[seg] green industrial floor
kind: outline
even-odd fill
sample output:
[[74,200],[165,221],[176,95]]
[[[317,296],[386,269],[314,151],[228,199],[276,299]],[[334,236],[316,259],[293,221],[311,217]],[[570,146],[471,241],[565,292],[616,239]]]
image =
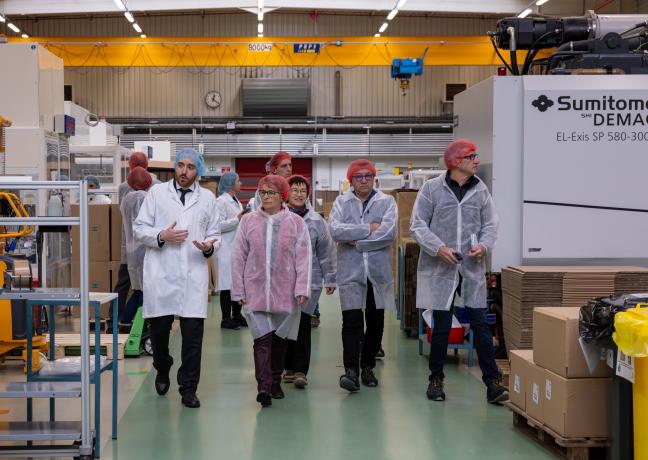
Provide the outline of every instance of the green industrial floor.
[[[201,382],[198,393],[203,406],[196,410],[182,407],[175,382],[167,396],[159,398],[154,389],[155,370],[149,374],[119,423],[119,440],[106,443],[101,456],[105,459],[139,460],[190,459],[276,459],[287,460],[376,459],[486,459],[529,460],[554,458],[538,445],[513,429],[511,413],[506,408],[488,405],[485,400],[485,386],[464,366],[449,364],[446,368],[446,391],[449,399],[444,403],[434,403],[426,400],[427,362],[417,354],[417,342],[403,335],[393,314],[388,313],[383,344],[387,357],[376,366],[381,385],[377,388],[363,388],[358,394],[349,394],[337,386],[338,378],[342,372],[340,328],[341,316],[336,296],[321,299],[322,325],[313,331],[313,356],[308,388],[302,391],[284,383],[285,398],[262,410],[256,400],[256,383],[254,379],[251,336],[248,331],[222,331],[219,327],[220,313],[217,300],[211,305],[204,338]],[[178,331],[172,339],[172,352],[179,364],[180,336]]]

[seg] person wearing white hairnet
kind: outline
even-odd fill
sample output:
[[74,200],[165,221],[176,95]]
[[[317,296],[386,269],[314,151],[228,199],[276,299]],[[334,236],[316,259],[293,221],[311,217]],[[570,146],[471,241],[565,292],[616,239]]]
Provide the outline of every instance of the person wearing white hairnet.
[[443,154],[447,170],[446,174],[428,180],[418,192],[412,213],[410,229],[421,249],[417,272],[417,308],[433,310],[433,328],[429,359],[430,372],[427,398],[434,401],[445,401],[443,365],[447,352],[449,334],[453,316],[452,307],[455,294],[458,290],[467,310],[474,336],[483,381],[487,388],[487,402],[500,403],[508,399],[508,392],[500,384],[501,377],[495,362],[492,333],[486,321],[487,299],[486,272],[486,256],[494,247],[498,233],[498,219],[491,196],[486,186],[476,175],[479,160],[476,146],[471,140],[461,139],[450,143]]
[[[88,200],[89,204],[112,204],[111,199],[107,195],[99,193],[90,193]],[[98,177],[93,175],[88,175],[84,177],[84,180],[88,182],[88,190],[97,190],[101,189],[100,181]]]
[[216,253],[215,262],[217,266],[218,277],[217,282],[217,289],[220,293],[220,304],[222,315],[221,328],[235,330],[248,326],[245,319],[241,314],[241,304],[231,300],[231,251],[240,220],[245,213],[237,195],[240,190],[241,185],[238,174],[232,172],[227,172],[221,176],[218,186],[219,197],[215,200],[220,219],[221,243]]
[[124,310],[119,319],[124,325],[130,325],[139,307],[143,306],[143,269],[146,247],[142,244],[135,241],[133,230],[133,224],[139,213],[141,206],[152,183],[152,176],[143,167],[136,167],[130,170],[127,180],[132,191],[125,195],[120,205],[120,210],[122,217],[122,225],[126,248],[126,259],[131,287],[133,292],[125,306]]
[[347,171],[347,177],[353,187],[352,191],[337,197],[329,217],[329,223],[332,237],[337,243],[337,255],[338,259],[337,278],[342,310],[342,334],[345,374],[340,377],[339,383],[342,388],[353,393],[361,389],[358,379],[360,367],[362,384],[374,388],[379,384],[373,370],[376,364],[376,355],[380,348],[384,326],[384,309],[395,310],[391,246],[396,237],[398,212],[394,198],[373,188],[376,169],[369,160],[361,159],[352,162]]
[[219,217],[214,194],[195,182],[205,171],[203,156],[195,150],[188,148],[176,152],[174,178],[168,182],[155,185],[148,192],[134,225],[135,239],[146,246],[143,277],[144,317],[149,319],[154,366],[157,371],[155,382],[156,391],[161,395],[166,394],[170,386],[169,373],[174,361],[169,354],[169,338],[174,316],[179,316],[182,339],[182,363],[176,375],[183,405],[190,408],[201,407],[196,393],[200,377],[203,331],[207,310],[209,283],[208,258],[212,256],[219,243]]
[[286,352],[284,382],[293,383],[298,388],[304,388],[308,383],[307,376],[310,364],[311,350],[311,320],[324,287],[328,296],[336,291],[336,258],[335,247],[324,219],[309,206],[310,185],[305,177],[298,175],[294,175],[289,178],[288,210],[302,217],[308,228],[312,251],[312,263],[311,294],[307,302],[301,306],[301,316],[297,340],[289,340]]
[[[265,173],[268,175],[278,175],[287,180],[292,174],[292,157],[287,151],[279,151],[271,157],[271,159],[265,164]],[[262,201],[259,195],[259,191],[257,190],[253,198],[250,199],[247,206],[250,211],[254,211],[261,206]]]

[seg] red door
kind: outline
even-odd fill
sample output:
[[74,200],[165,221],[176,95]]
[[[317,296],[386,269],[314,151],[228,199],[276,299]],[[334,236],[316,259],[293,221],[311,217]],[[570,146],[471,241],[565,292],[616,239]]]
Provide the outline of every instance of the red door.
[[[254,195],[257,189],[258,182],[262,177],[266,175],[265,170],[265,165],[271,158],[235,158],[235,170],[241,181],[241,192],[239,196],[240,201],[245,205]],[[293,174],[298,174],[303,176],[312,182],[312,158],[292,158]]]

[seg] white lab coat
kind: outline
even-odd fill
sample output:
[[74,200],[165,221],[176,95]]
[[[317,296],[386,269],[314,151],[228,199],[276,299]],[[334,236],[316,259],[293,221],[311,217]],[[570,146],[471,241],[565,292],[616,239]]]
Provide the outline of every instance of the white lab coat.
[[[196,184],[195,191],[186,195],[186,203],[183,207],[172,181],[155,185],[149,190],[134,224],[135,238],[147,247],[144,261],[143,284],[145,303],[143,312],[145,318],[173,315],[182,317],[207,318],[207,310],[209,281],[208,260],[199,249],[192,244],[194,240],[202,242],[216,238],[214,249],[217,250],[220,242],[219,231],[219,215],[216,208],[216,197],[209,191]],[[160,249],[157,238],[159,233],[170,226],[175,220],[177,229],[187,229],[189,233],[188,238],[181,244],[165,243]]]
[[217,268],[218,277],[216,289],[223,291],[230,290],[231,286],[231,251],[239,224],[238,215],[242,212],[243,208],[240,202],[234,200],[232,196],[228,193],[224,193],[216,199],[216,208],[219,215],[220,221],[221,244],[218,249],[216,256],[213,260]]

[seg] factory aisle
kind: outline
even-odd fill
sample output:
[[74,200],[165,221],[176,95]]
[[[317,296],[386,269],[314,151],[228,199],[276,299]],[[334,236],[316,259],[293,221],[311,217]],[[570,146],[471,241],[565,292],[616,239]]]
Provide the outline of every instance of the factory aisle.
[[[125,459],[152,460],[229,458],[236,459],[328,460],[332,458],[383,459],[423,458],[430,459],[519,459],[530,460],[554,458],[538,445],[513,429],[511,414],[507,409],[486,404],[484,385],[463,366],[447,365],[446,376],[448,400],[444,403],[434,403],[426,400],[427,362],[416,353],[417,341],[404,338],[393,315],[388,313],[383,344],[387,357],[377,366],[378,388],[364,388],[357,394],[349,394],[337,386],[338,378],[342,373],[340,329],[341,319],[337,296],[321,296],[322,325],[313,331],[313,361],[307,390],[300,390],[284,383],[285,398],[262,410],[255,400],[256,388],[253,370],[252,341],[248,331],[224,331],[219,328],[220,316],[217,299],[211,306],[205,333],[202,376],[198,394],[203,406],[196,410],[183,408],[175,382],[166,397],[159,397],[154,389],[155,370],[149,374],[119,423],[119,439],[103,445],[102,459]],[[176,360],[175,371],[179,362],[180,334],[176,333],[172,339],[172,349]]]

